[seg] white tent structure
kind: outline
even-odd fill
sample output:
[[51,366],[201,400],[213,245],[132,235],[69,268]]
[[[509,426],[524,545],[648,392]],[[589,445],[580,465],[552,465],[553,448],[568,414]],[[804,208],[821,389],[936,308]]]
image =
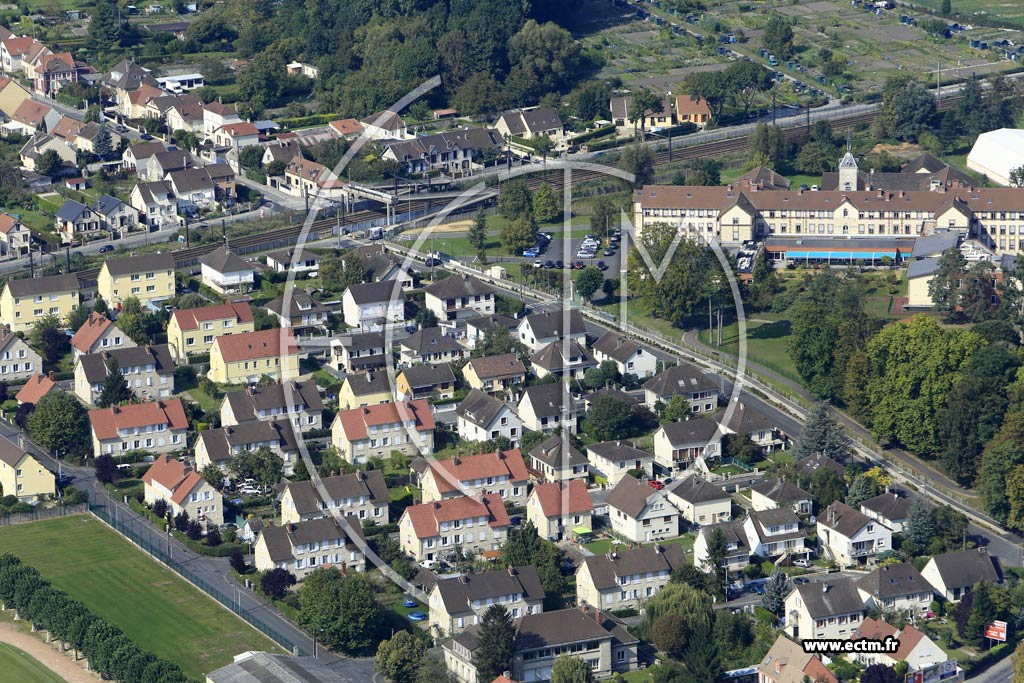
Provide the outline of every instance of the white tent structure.
[[979,135],[967,158],[967,168],[985,175],[991,182],[1006,186],[1010,185],[1009,175],[1012,169],[1024,165],[1024,130],[1004,128]]

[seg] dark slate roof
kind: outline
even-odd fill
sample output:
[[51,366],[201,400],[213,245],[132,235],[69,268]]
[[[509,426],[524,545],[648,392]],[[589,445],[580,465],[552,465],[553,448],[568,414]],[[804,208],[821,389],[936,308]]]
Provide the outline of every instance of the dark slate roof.
[[701,526],[699,532],[707,541],[715,530],[722,530],[727,544],[735,546],[735,548],[727,551],[727,555],[731,557],[744,554],[750,555],[751,550],[744,526],[743,520],[732,520],[709,525]]
[[276,441],[281,451],[294,451],[298,448],[296,439],[290,421],[285,418],[272,421],[251,421],[237,425],[202,431],[198,437],[205,443],[208,454],[212,462],[220,462],[232,458],[231,445],[246,444]]
[[[608,613],[585,607],[580,607],[526,615],[514,621],[517,632],[514,648],[517,651],[538,649],[588,641],[601,640],[611,638],[613,644],[631,644],[639,642],[637,638],[631,635],[621,623]],[[480,625],[474,625],[453,639],[471,651],[475,650],[479,642]]]
[[432,387],[438,384],[451,383],[455,383],[455,377],[450,364],[446,363],[433,365],[429,364],[410,367],[401,371],[409,385],[412,389],[427,387]]
[[907,563],[880,566],[876,568],[870,573],[860,578],[856,582],[857,587],[877,599],[893,598],[918,593],[931,593],[932,588],[916,568]]
[[625,363],[636,351],[642,348],[640,345],[623,334],[614,330],[609,330],[598,339],[592,346],[595,352],[599,352],[617,361]]
[[340,337],[341,345],[345,348],[353,350],[359,350],[379,348],[385,347],[384,333],[376,332],[363,333]]
[[682,393],[693,393],[703,391],[716,391],[719,386],[717,381],[703,372],[694,365],[684,363],[679,365],[671,366],[648,380],[643,385],[643,389],[652,392],[658,396],[672,396]]
[[993,557],[983,548],[967,550],[936,555],[932,559],[946,587],[972,586],[979,581],[986,581],[996,583],[1001,580]]
[[784,505],[789,503],[806,500],[810,500],[812,496],[795,485],[789,482],[778,479],[765,479],[750,487],[752,492],[755,491],[772,501],[780,505]]
[[608,441],[588,445],[587,449],[604,458],[614,462],[625,460],[649,459],[654,456],[647,452],[634,447],[631,443],[620,441]]
[[930,257],[908,263],[906,278],[911,279],[932,275],[938,270],[939,264],[939,258]]
[[255,652],[250,657],[226,665],[208,674],[207,679],[212,683],[364,683],[372,674],[372,661],[366,660],[370,666],[363,666],[363,660],[315,658],[309,656],[295,657],[290,655]]
[[118,366],[122,371],[128,368],[141,367],[152,364],[159,375],[173,375],[174,365],[167,344],[160,344],[114,349],[97,353],[81,355],[79,359],[87,381],[91,384],[102,383],[106,376],[108,363],[112,360],[116,360]]
[[81,286],[77,275],[71,274],[15,279],[8,280],[7,285],[10,289],[12,295],[17,297],[30,296],[52,293],[78,291]]
[[477,376],[481,380],[518,375],[524,375],[527,371],[516,353],[511,353],[473,358],[468,362]]
[[583,396],[584,400],[589,403],[602,396],[607,396],[623,402],[629,403],[631,405],[635,405],[640,402],[628,393],[620,389],[613,387],[602,387]]
[[675,422],[667,423],[661,426],[672,445],[690,444],[706,444],[721,437],[720,426],[717,422],[709,418],[694,418]]
[[[792,508],[784,507],[760,511],[751,511],[748,516],[752,520],[755,531],[761,541],[768,543],[778,541],[803,538],[807,535],[800,527],[800,520]],[[768,534],[767,530],[774,526],[782,527],[789,525],[796,525],[796,529],[789,532],[773,534]]]
[[347,290],[356,304],[364,304],[388,301],[393,299],[404,300],[404,294],[398,281],[389,281],[384,281],[351,285]]
[[294,288],[288,297],[288,305],[286,310],[284,293],[266,304],[267,310],[274,313],[283,318],[299,317],[303,315],[318,314],[324,314],[331,311],[331,307],[325,305],[315,300],[311,294],[305,290]]
[[861,503],[861,511],[866,509],[877,514],[882,518],[890,520],[903,520],[908,518],[911,501],[906,497],[891,492],[887,492]]
[[919,237],[915,241],[913,250],[911,254],[912,258],[922,258],[928,256],[939,256],[950,248],[954,248],[958,246],[959,242],[959,233],[954,230],[950,230]]
[[924,152],[916,158],[903,166],[900,171],[902,173],[917,173],[921,171],[929,173],[935,173],[941,171],[947,165],[928,152]]
[[159,252],[161,253],[145,254],[129,257],[106,260],[105,265],[110,276],[118,276],[148,271],[165,270],[175,270],[175,262],[172,252]]
[[557,435],[547,438],[527,453],[528,455],[554,468],[570,467],[588,463],[586,457],[569,442],[567,449],[563,447],[565,443],[561,435]]
[[649,498],[661,494],[654,490],[646,483],[642,482],[631,476],[624,476],[611,492],[607,495],[606,501],[609,506],[620,510],[630,517],[635,518],[639,516],[647,506]]
[[306,411],[322,411],[323,405],[314,380],[299,382],[289,380],[283,383],[276,383],[263,387],[256,387],[252,389],[229,392],[225,396],[237,421],[242,422],[258,419],[259,410],[269,411],[274,409],[285,410],[289,405],[300,406]]
[[563,127],[563,123],[556,109],[552,108],[538,108],[521,112],[522,119],[526,125],[529,131],[534,132],[544,130],[548,130]]
[[771,430],[775,429],[775,424],[761,412],[755,408],[749,405],[741,398],[736,401],[736,408],[733,412],[728,424],[724,425],[739,434],[748,434],[763,430]]
[[545,593],[535,566],[527,566],[496,570],[477,574],[468,574],[453,578],[439,579],[436,584],[447,614],[455,614],[472,611],[472,601],[485,601],[489,598],[496,600],[502,596],[522,594],[524,601],[544,600]]
[[454,275],[432,284],[425,288],[425,292],[441,299],[445,299],[490,294],[495,292],[494,287],[474,277],[463,275]]
[[459,404],[456,410],[457,416],[462,417],[474,424],[484,427],[489,426],[506,405],[504,402],[476,389],[472,389]]
[[518,323],[517,319],[498,314],[493,315],[485,315],[466,319],[465,321],[467,328],[471,327],[481,332],[485,332],[494,329],[502,328],[508,330],[516,329]]
[[[275,563],[293,558],[293,545],[304,545],[314,542],[344,540],[346,547],[357,548],[354,538],[332,517],[326,517],[317,519],[264,528],[261,534],[271,558]],[[346,520],[355,537],[362,538],[361,522],[355,516],[346,516]]]
[[530,386],[525,389],[523,397],[520,402],[529,401],[537,418],[561,415],[563,406],[570,411],[575,411],[574,402],[565,383],[561,382]]
[[346,379],[354,396],[362,396],[381,393],[383,392],[387,393],[391,393],[391,385],[388,376],[386,372],[375,372],[370,371],[361,373],[355,373],[347,375]]
[[72,221],[76,220],[85,212],[89,210],[89,207],[75,200],[67,199],[56,213],[56,217],[63,220]]
[[96,201],[93,208],[98,213],[104,216],[109,216],[118,210],[125,203],[122,201],[109,195],[104,194]]
[[[564,340],[556,340],[544,346],[530,357],[531,363],[550,372],[564,371],[569,365],[563,356]],[[573,369],[592,367],[597,367],[597,362],[587,351],[584,347],[575,341],[569,339],[568,348],[570,358],[581,358],[581,362],[572,364]]]
[[401,347],[412,350],[415,354],[420,355],[427,353],[458,353],[465,349],[452,337],[445,335],[443,330],[437,326],[418,330],[400,342]]
[[670,573],[679,567],[689,564],[682,546],[678,544],[670,544],[665,546],[657,545],[622,551],[614,551],[604,554],[585,557],[583,561],[588,568],[595,588],[600,591],[615,588],[619,585],[617,578],[650,572],[658,572],[664,570]]
[[220,273],[232,273],[248,271],[254,271],[255,269],[252,265],[242,259],[225,246],[222,246],[202,257],[201,264],[207,266]]
[[796,470],[798,474],[805,475],[809,477],[820,468],[830,469],[840,476],[844,476],[845,470],[842,464],[820,453],[816,453],[799,461],[796,465]]
[[[331,500],[357,499],[364,496],[376,504],[388,504],[389,494],[381,470],[372,470],[364,473],[360,471],[353,473],[322,478],[321,482],[326,489]],[[300,481],[286,484],[286,488],[290,492],[297,512],[301,515],[313,514],[322,511],[321,497],[311,481]]]
[[722,500],[730,500],[731,496],[721,488],[696,475],[692,475],[686,478],[674,482],[666,489],[667,493],[677,496],[683,500],[693,504]]
[[818,518],[818,522],[848,538],[852,537],[861,529],[873,521],[862,513],[839,501],[833,501]]
[[811,617],[817,619],[854,613],[861,613],[865,611],[865,606],[852,579],[841,577],[801,585],[794,588],[799,594]]
[[531,314],[522,319],[528,322],[537,340],[541,339],[586,334],[586,329],[583,318],[579,310],[574,309],[569,312],[569,327],[568,332],[564,332],[564,311],[558,311],[553,312],[547,311]]

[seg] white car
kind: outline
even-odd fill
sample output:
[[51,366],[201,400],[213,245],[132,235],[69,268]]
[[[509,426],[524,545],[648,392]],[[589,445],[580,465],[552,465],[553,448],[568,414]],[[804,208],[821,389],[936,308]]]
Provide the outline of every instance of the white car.
[[797,559],[793,561],[793,565],[799,567],[806,568],[810,568],[811,565],[809,561],[805,559]]

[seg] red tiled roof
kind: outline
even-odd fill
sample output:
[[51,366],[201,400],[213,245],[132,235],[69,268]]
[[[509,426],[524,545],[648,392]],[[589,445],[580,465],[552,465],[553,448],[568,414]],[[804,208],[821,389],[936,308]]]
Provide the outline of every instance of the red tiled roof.
[[13,55],[21,55],[28,51],[35,43],[35,39],[31,37],[21,37],[11,36],[2,41],[8,52]]
[[144,483],[151,485],[155,482],[172,492],[172,501],[179,505],[184,502],[193,489],[204,480],[197,472],[187,467],[180,460],[168,458],[166,454],[159,455],[142,478]]
[[700,114],[710,116],[710,109],[708,103],[703,98],[698,101],[693,100],[689,95],[681,94],[676,96],[675,102],[677,114],[687,114],[691,115]]
[[211,102],[204,105],[204,109],[212,113],[222,115],[220,116],[232,115],[236,115],[237,113],[236,109],[230,105],[226,105],[220,102]]
[[162,424],[167,424],[170,430],[186,430],[188,425],[181,399],[172,399],[136,404],[130,404],[102,409],[91,410],[88,414],[94,433],[99,440],[106,440],[118,438],[118,430]]
[[[441,494],[457,491],[458,487],[451,483],[451,479],[462,482],[491,477],[508,476],[510,481],[526,481],[529,476],[519,448],[513,450],[467,456],[460,456],[430,464],[436,485]],[[439,468],[449,473],[438,472]]]
[[21,123],[30,125],[34,127],[39,127],[45,117],[52,109],[44,104],[27,99],[17,107],[12,118]]
[[144,105],[150,100],[164,95],[165,93],[160,89],[152,85],[144,84],[137,89],[128,94],[130,103],[137,105]]
[[898,661],[902,661],[906,659],[917,645],[925,636],[925,634],[911,625],[907,625],[899,633],[898,639],[899,645],[897,652],[889,656]]
[[71,340],[71,345],[76,349],[83,353],[90,353],[94,344],[99,340],[102,335],[113,323],[107,316],[101,313],[92,312],[85,323],[76,332]]
[[20,403],[36,404],[44,396],[56,387],[56,383],[52,378],[52,372],[48,377],[37,373],[32,375],[18,392],[15,398]]
[[0,213],[0,233],[8,234],[15,226],[19,224],[19,220],[7,214]]
[[494,527],[509,526],[510,520],[502,500],[499,494],[484,494],[478,499],[474,497],[459,497],[407,507],[404,514],[408,514],[417,538],[422,539],[437,536],[440,523],[479,517],[487,517],[489,526]]
[[226,362],[235,362],[297,354],[298,350],[291,327],[221,336],[214,339],[213,346],[219,349],[222,359]]
[[397,404],[392,402],[341,411],[336,416],[341,422],[342,430],[350,442],[367,439],[367,427],[405,422],[411,420],[415,422],[415,430],[420,431],[429,431],[435,428],[434,419],[428,403],[424,398]]
[[342,136],[357,134],[362,130],[363,126],[359,121],[353,118],[346,118],[329,122],[329,126],[337,133]]
[[222,130],[233,136],[244,136],[259,135],[259,131],[252,123],[246,122],[240,122],[236,123],[232,123],[222,126]]
[[232,302],[213,306],[173,311],[173,315],[180,330],[186,331],[199,329],[199,322],[224,319],[234,317],[238,323],[253,322],[253,315],[249,304],[245,302]]
[[537,485],[532,494],[537,496],[543,514],[547,517],[553,517],[584,512],[592,512],[593,506],[586,485],[582,479],[574,479],[566,484],[556,483],[549,483]]

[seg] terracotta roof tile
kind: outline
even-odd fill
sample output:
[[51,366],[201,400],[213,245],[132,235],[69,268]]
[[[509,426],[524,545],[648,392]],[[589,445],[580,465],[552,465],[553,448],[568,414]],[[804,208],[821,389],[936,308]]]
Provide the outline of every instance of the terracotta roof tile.
[[118,438],[118,430],[165,424],[169,430],[183,430],[188,428],[188,423],[180,398],[120,406],[113,406],[109,408],[92,410],[88,414],[93,430],[99,440],[108,440]]
[[447,460],[442,460],[430,465],[437,488],[442,494],[459,490],[450,479],[463,482],[492,477],[508,476],[510,482],[526,482],[529,475],[519,449],[467,456],[457,456]]
[[172,501],[179,505],[186,500],[189,494],[199,485],[203,482],[203,478],[196,472],[192,470],[179,460],[169,458],[165,455],[159,455],[142,478],[144,483],[151,485],[155,482],[172,492]]
[[487,517],[489,526],[493,528],[510,526],[510,519],[499,494],[484,494],[478,498],[466,496],[410,506],[402,515],[408,515],[412,523],[414,532],[419,539],[429,538],[437,536],[440,523],[479,517]]
[[52,372],[48,377],[37,373],[32,375],[18,392],[15,398],[20,403],[36,404],[44,396],[56,387],[56,384],[52,377]]
[[592,511],[593,505],[583,479],[575,479],[565,483],[549,483],[537,485],[531,495],[536,495],[542,511],[546,517],[556,517],[565,515]]
[[290,327],[281,329],[272,329],[232,335],[220,336],[214,339],[213,345],[219,349],[221,356],[225,362],[235,362],[297,354],[298,348],[294,339],[294,335]]
[[336,418],[341,421],[342,430],[349,441],[355,441],[367,439],[367,427],[378,425],[392,424],[410,421],[414,422],[416,431],[432,431],[436,425],[427,400],[420,399],[401,403],[392,402],[340,411]]
[[92,312],[85,323],[77,330],[71,340],[71,345],[76,349],[83,353],[91,353],[93,347],[103,334],[113,323],[107,316],[101,313]]
[[198,330],[201,322],[224,319],[234,317],[237,323],[247,323],[253,321],[253,315],[249,304],[245,302],[233,302],[212,306],[174,311],[173,315],[181,331]]

